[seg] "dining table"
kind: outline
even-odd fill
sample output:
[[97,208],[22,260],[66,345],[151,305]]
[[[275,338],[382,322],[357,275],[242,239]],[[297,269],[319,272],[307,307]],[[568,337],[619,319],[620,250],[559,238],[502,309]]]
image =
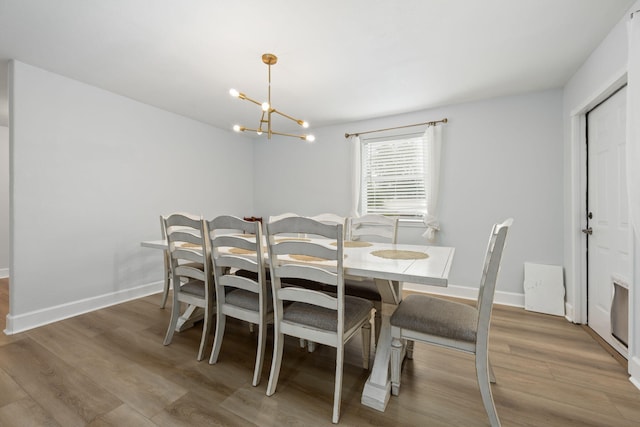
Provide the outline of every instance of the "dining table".
[[[364,386],[361,399],[361,404],[380,411],[384,411],[391,395],[390,373],[391,337],[390,317],[402,299],[403,283],[446,287],[455,251],[454,247],[408,244],[400,244],[369,242],[353,242],[345,241],[343,250],[345,255],[343,265],[345,277],[352,279],[374,279],[382,300],[381,326],[377,343],[371,372]],[[141,242],[141,246],[149,248],[167,250],[166,240],[150,240]]]

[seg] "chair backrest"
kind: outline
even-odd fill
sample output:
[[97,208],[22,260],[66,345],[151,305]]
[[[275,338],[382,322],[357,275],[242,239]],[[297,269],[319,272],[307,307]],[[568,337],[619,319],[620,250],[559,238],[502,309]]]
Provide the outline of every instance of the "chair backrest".
[[298,214],[290,212],[286,212],[288,213],[284,213],[277,215],[273,215],[269,217],[269,222],[274,222],[284,218],[295,217],[299,216]]
[[[274,308],[276,312],[276,318],[282,318],[283,302],[301,302],[336,311],[337,321],[337,338],[332,339],[334,347],[336,342],[341,342],[344,332],[344,319],[343,228],[342,224],[329,225],[306,217],[290,217],[266,224],[269,256],[270,271],[274,293]],[[310,280],[335,288],[335,293],[331,294],[300,287],[282,287],[281,279],[303,279]],[[325,237],[327,242],[320,242],[309,239],[278,238],[279,235],[289,235],[293,233],[300,235],[312,235]]]
[[477,345],[486,347],[488,344],[488,334],[495,291],[500,265],[508,231],[514,220],[510,218],[499,224],[495,224],[492,229],[486,252],[482,275],[479,287],[479,293],[477,303],[478,316],[477,333]]
[[347,218],[331,213],[323,213],[316,215],[308,217],[323,224],[334,225],[341,224],[343,227],[343,238],[347,237],[346,236],[347,226]]
[[[216,292],[220,302],[224,303],[225,288],[238,288],[259,294],[260,307],[266,310],[266,278],[262,240],[262,234],[261,223],[257,221],[246,221],[234,216],[219,216],[207,223],[211,252],[211,258],[214,271]],[[248,271],[257,274],[257,281],[248,277],[232,274],[236,269]]]
[[362,216],[349,218],[349,240],[356,241],[366,239],[393,243],[397,243],[397,237],[398,219],[376,214],[370,214]]
[[[165,220],[167,219],[162,215],[160,215],[161,237],[163,240],[167,240],[167,234]],[[170,271],[170,263],[169,252],[168,247],[167,249],[163,251],[164,262],[165,264],[165,269],[168,271],[166,272]]]
[[[174,284],[180,283],[180,277],[184,278],[205,281],[211,276],[211,266],[209,258],[209,245],[207,240],[202,237],[206,235],[206,225],[202,218],[188,214],[178,213],[174,213],[164,218],[164,227],[167,237],[168,249],[170,257],[171,269],[173,276]],[[204,269],[197,268],[194,263],[203,265]]]

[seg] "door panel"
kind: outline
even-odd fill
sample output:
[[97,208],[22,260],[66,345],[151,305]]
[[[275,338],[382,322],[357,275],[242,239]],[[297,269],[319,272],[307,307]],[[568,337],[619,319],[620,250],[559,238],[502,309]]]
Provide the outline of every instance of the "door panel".
[[592,233],[588,238],[588,325],[618,351],[626,356],[628,350],[611,335],[611,306],[613,295],[613,279],[620,278],[629,283],[630,265],[630,229],[628,221],[628,209],[626,189],[625,151],[626,141],[626,86],[587,114],[588,134],[588,211],[593,217],[587,221]]

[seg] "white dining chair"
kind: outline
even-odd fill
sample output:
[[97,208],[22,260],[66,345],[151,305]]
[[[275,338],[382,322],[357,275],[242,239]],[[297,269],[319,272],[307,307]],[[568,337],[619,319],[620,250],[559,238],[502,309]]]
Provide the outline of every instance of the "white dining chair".
[[348,225],[347,221],[347,217],[345,217],[332,213],[323,213],[315,215],[308,217],[324,224],[334,225],[339,224],[343,225],[343,238],[346,238],[347,234]]
[[[343,249],[343,225],[327,225],[305,217],[290,217],[266,225],[268,241],[269,258],[274,300],[274,350],[267,392],[268,397],[275,393],[283,357],[285,334],[336,348],[336,366],[332,422],[337,423],[339,419],[341,398],[344,354],[344,344],[360,330],[362,334],[363,348],[363,365],[366,370],[369,366],[371,301],[344,295]],[[282,281],[289,278],[310,280],[334,288],[332,294],[296,286],[282,287]],[[277,236],[286,233],[299,233],[325,237],[327,244],[303,240],[278,239]]]
[[298,214],[290,212],[286,212],[286,213],[279,214],[277,215],[273,215],[269,217],[269,222],[274,222],[279,220],[282,219],[290,217],[295,217],[299,216]]
[[[164,282],[161,302],[160,307],[161,308],[165,309],[170,289],[171,277],[172,275],[170,266],[171,266],[169,250],[167,249],[163,251]],[[165,225],[165,219],[162,215],[160,216],[161,234],[162,240],[167,240],[167,235]]]
[[181,313],[181,303],[185,303],[193,307],[198,307],[204,310],[204,319],[200,345],[197,357],[198,361],[202,360],[210,337],[213,320],[215,292],[213,285],[213,279],[207,234],[207,226],[204,219],[187,214],[176,213],[168,216],[164,220],[171,266],[173,295],[173,302],[170,323],[164,341],[164,345],[170,345]]
[[483,403],[491,425],[496,426],[500,425],[491,390],[490,382],[496,383],[489,361],[488,343],[491,315],[496,284],[507,233],[514,220],[509,219],[500,224],[495,224],[491,232],[480,282],[478,299],[475,306],[422,294],[413,294],[406,297],[399,305],[390,319],[392,340],[391,367],[391,380],[392,394],[397,396],[400,390],[401,368],[405,347],[403,341],[407,340],[418,341],[468,353],[474,355],[477,379]]
[[[262,231],[260,221],[249,222],[233,216],[219,216],[207,223],[211,248],[211,257],[215,280],[216,298],[216,326],[213,347],[209,362],[214,365],[218,361],[225,331],[227,316],[258,325],[257,350],[252,385],[257,386],[260,382],[267,337],[267,324],[273,322],[273,302],[266,276],[262,240]],[[251,274],[236,275],[237,270]]]
[[[372,214],[362,216],[349,218],[349,241],[366,241],[392,243],[395,244],[397,240],[398,219],[381,215]],[[370,300],[374,305],[375,310],[374,319],[374,335],[376,344],[380,333],[381,323],[382,298],[374,279],[369,279],[345,277],[345,293]]]
[[397,243],[398,218],[375,214],[368,214],[357,217],[350,217],[348,220],[349,225],[348,230],[349,230],[348,239],[352,241],[376,241],[393,243]]

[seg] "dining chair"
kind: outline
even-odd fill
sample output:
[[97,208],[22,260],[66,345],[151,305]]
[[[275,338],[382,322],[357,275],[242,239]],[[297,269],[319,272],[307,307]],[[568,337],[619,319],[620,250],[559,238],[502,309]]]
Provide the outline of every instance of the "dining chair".
[[[247,221],[231,216],[220,216],[207,222],[211,251],[211,257],[214,274],[216,295],[216,326],[213,347],[209,361],[210,365],[217,363],[225,331],[226,318],[231,317],[258,325],[258,341],[252,385],[257,386],[260,382],[267,336],[266,330],[267,324],[273,322],[273,301],[266,278],[263,248],[261,223],[257,221]],[[239,271],[253,273],[249,276],[234,274]]]
[[197,357],[198,361],[202,360],[211,334],[211,327],[213,322],[214,302],[215,297],[208,239],[206,222],[202,219],[188,214],[176,213],[164,218],[164,224],[167,235],[167,240],[172,274],[173,302],[170,323],[164,341],[164,345],[170,345],[180,316],[181,302],[204,310],[204,320],[200,345]]
[[496,284],[507,233],[514,220],[508,219],[502,223],[493,226],[488,244],[479,287],[479,294],[475,306],[422,294],[413,294],[406,297],[399,305],[390,319],[392,340],[391,365],[391,378],[392,394],[398,396],[400,387],[401,369],[404,350],[403,340],[419,341],[475,355],[476,374],[483,403],[491,425],[496,426],[500,425],[491,390],[490,382],[495,384],[495,380],[488,356],[488,341],[492,308]]
[[343,238],[347,237],[347,231],[348,227],[347,218],[333,213],[323,213],[316,215],[308,217],[324,224],[334,225],[339,224],[343,224]]
[[[290,217],[266,225],[270,266],[274,303],[274,348],[267,393],[268,397],[275,393],[282,361],[285,335],[296,337],[336,348],[336,366],[332,422],[337,423],[339,418],[342,387],[344,352],[345,343],[361,330],[363,347],[363,367],[368,370],[370,346],[370,321],[372,302],[357,297],[345,296],[343,264],[344,255],[343,224],[329,225],[305,217]],[[295,286],[283,287],[281,282],[287,278],[312,280],[332,287],[335,293],[329,293]],[[301,240],[278,239],[277,236],[286,233],[299,233],[324,237],[326,244],[317,239]]]
[[[349,235],[348,240],[351,242],[357,242],[370,241],[391,243],[395,244],[397,240],[398,219],[376,214],[370,214],[362,216],[349,218]],[[374,319],[374,335],[376,344],[380,333],[381,323],[382,298],[374,279],[368,279],[345,277],[345,294],[364,298],[370,300],[374,305],[375,310]]]
[[300,216],[298,214],[290,212],[286,212],[288,213],[285,213],[277,215],[273,215],[269,217],[269,222],[274,222],[284,218]]
[[368,214],[357,217],[351,217],[348,219],[349,227],[349,240],[353,241],[368,240],[379,241],[393,243],[397,243],[398,218],[390,217],[378,214]]
[[[160,308],[165,309],[170,289],[171,277],[172,275],[170,265],[171,265],[170,258],[169,250],[163,250],[164,281],[163,292],[161,301]],[[160,215],[161,234],[162,240],[167,240],[167,235],[165,225],[165,220],[164,216]]]

